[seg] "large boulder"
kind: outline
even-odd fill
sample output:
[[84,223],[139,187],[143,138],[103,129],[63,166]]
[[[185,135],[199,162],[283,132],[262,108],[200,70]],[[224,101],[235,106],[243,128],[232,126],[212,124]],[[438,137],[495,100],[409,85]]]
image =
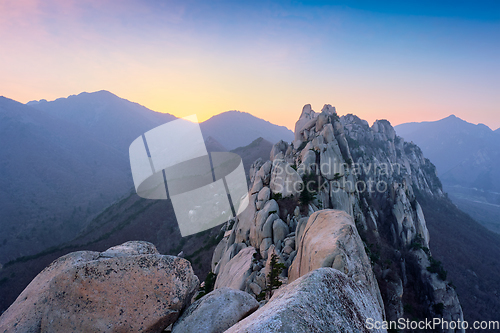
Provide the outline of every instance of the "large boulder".
[[233,244],[229,246],[226,251],[222,253],[220,260],[217,265],[216,264],[213,273],[218,274],[223,271],[224,268],[227,263],[234,257],[244,248],[246,247],[245,243],[233,243]]
[[283,197],[296,196],[300,193],[302,189],[303,183],[301,176],[292,168],[290,164],[281,159],[276,158],[273,163],[273,167],[271,172],[270,189],[273,194],[281,194]]
[[248,242],[250,235],[251,230],[254,226],[255,219],[257,211],[256,204],[258,192],[249,196],[249,203],[246,209],[242,213],[238,215],[237,223],[233,227],[233,232],[235,236],[235,242],[239,243],[240,242]]
[[276,219],[273,223],[273,240],[274,244],[278,244],[278,242],[284,240],[286,236],[289,232],[289,228],[287,224],[280,219]]
[[212,272],[215,272],[215,269],[217,265],[221,260],[224,254],[228,243],[228,239],[227,238],[223,238],[216,247],[213,253],[211,267]]
[[20,295],[7,311],[0,318],[0,332],[160,332],[176,320],[183,309],[188,306],[193,295],[198,288],[199,282],[187,260],[171,256],[160,255],[152,244],[144,242],[128,242],[101,253],[85,251],[71,253],[56,260],[41,272]]
[[193,303],[183,314],[177,321],[173,327],[172,333],[201,332],[206,333],[219,333],[223,332],[243,318],[247,317],[251,313],[258,309],[259,305],[255,298],[245,292],[228,288],[223,288],[215,290]]
[[334,180],[338,182],[338,177],[345,175],[345,164],[339,147],[336,141],[333,141],[325,145],[324,149],[320,153],[320,168],[322,176],[331,181]]
[[313,270],[323,267],[332,267],[344,273],[355,281],[365,284],[378,301],[379,307],[383,310],[383,303],[377,283],[373,273],[370,261],[366,254],[363,243],[357,231],[352,217],[343,211],[335,210],[322,210],[310,215],[306,225],[300,223],[298,237],[296,243],[297,255],[289,270],[289,281],[293,281]]
[[[242,332],[249,333],[273,332],[294,333],[325,332],[368,332],[366,326],[368,318],[379,322],[385,319],[376,298],[364,284],[360,284],[337,270],[330,268],[320,268],[296,280],[292,283],[276,291],[268,303],[252,314],[227,330],[226,333]],[[378,330],[374,329],[369,332],[387,332],[384,330]]]
[[256,252],[255,248],[251,247],[247,247],[242,250],[228,262],[220,272],[217,277],[215,285],[215,289],[226,287],[239,290],[244,290],[246,285],[245,286],[245,281],[250,275],[252,271],[252,266],[254,255]]
[[[250,225],[249,230],[249,235],[248,240],[251,245],[256,248],[260,247],[260,244],[263,238],[271,237],[268,232],[272,232],[272,222],[278,217],[279,211],[279,206],[275,200],[271,199],[272,200],[267,201],[263,208],[256,214],[255,219],[250,221],[247,220],[244,222]],[[265,223],[269,223],[268,219],[271,219],[271,229],[268,230]]]

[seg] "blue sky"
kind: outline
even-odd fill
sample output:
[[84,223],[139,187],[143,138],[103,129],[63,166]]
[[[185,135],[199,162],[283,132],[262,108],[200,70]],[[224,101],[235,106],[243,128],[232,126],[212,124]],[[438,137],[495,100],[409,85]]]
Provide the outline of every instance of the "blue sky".
[[6,51],[0,53],[1,94],[23,102],[35,99],[54,99],[85,91],[107,90],[155,110],[182,116],[196,113],[201,120],[224,111],[237,109],[292,128],[304,104],[309,103],[318,111],[326,103],[336,106],[339,114],[354,113],[369,121],[385,118],[396,124],[411,121],[437,120],[453,113],[470,122],[486,124],[494,129],[500,127],[500,1],[259,1],[245,2],[223,1],[115,1],[10,0],[0,3],[0,42]]

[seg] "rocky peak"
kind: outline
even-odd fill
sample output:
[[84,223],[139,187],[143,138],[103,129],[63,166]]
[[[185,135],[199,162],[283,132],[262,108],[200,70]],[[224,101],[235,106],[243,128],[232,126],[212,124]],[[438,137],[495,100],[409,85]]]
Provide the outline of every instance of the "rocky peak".
[[389,140],[391,141],[395,139],[396,135],[396,133],[389,121],[385,120],[377,120],[372,126],[372,131],[376,133],[381,135],[381,139],[384,140]]
[[[230,266],[247,268],[237,285],[242,289],[258,297],[256,291],[265,290],[270,255],[274,254],[285,267],[281,277],[284,284],[320,267],[332,267],[363,284],[381,300],[382,310],[390,321],[405,316],[403,303],[420,304],[412,316],[429,317],[436,315],[436,308],[445,318],[462,319],[460,304],[454,291],[446,281],[439,280],[427,269],[433,260],[429,247],[431,243],[423,212],[417,199],[418,195],[444,196],[434,167],[417,146],[398,137],[388,120],[378,120],[370,127],[367,122],[351,114],[339,118],[334,107],[328,104],[317,114],[308,103],[304,107],[295,127],[295,140],[291,144],[281,141],[274,145],[268,162],[256,161],[250,171],[250,207],[227,227],[227,238],[222,240],[214,256],[214,272],[231,272]],[[243,249],[250,253],[249,246],[256,250],[251,264],[243,264],[248,257],[236,255]],[[439,271],[435,266],[429,270]],[[352,223],[342,222],[351,219]]]
[[331,115],[336,114],[336,108],[331,106],[330,104],[325,104],[322,109],[321,112],[324,113]]

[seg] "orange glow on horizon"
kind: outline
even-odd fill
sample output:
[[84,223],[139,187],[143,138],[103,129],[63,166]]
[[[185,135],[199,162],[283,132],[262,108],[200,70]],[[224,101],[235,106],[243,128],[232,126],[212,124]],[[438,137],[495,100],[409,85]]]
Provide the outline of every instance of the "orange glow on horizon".
[[405,122],[438,120],[453,114],[469,122],[484,123],[494,129],[500,128],[500,112],[498,51],[491,41],[497,41],[498,24],[417,17],[392,17],[389,24],[385,16],[347,9],[307,7],[308,12],[301,17],[303,8],[262,9],[257,6],[231,6],[216,9],[199,4],[188,4],[174,0],[160,6],[148,2],[122,1],[99,2],[94,0],[84,3],[73,0],[20,0],[0,3],[0,67],[0,94],[24,103],[37,99],[52,100],[86,91],[105,90],[159,112],[167,112],[179,117],[195,113],[202,122],[214,115],[231,110],[246,112],[292,130],[304,104],[310,104],[317,113],[325,103],[335,106],[340,115],[351,113],[371,123],[377,119],[388,119],[394,126]]
[[[446,111],[438,106],[426,105],[426,104],[409,106],[401,113],[399,105],[381,105],[368,106],[372,103],[353,103],[347,98],[338,98],[332,101],[321,102],[319,97],[310,101],[304,96],[302,102],[299,93],[289,98],[283,98],[283,102],[269,101],[268,105],[258,100],[245,104],[234,101],[228,101],[209,96],[204,99],[198,98],[174,99],[168,99],[158,92],[148,91],[144,96],[135,91],[125,91],[121,92],[109,91],[120,97],[144,106],[154,111],[172,114],[177,117],[183,117],[193,114],[197,115],[199,122],[203,122],[212,117],[221,113],[234,110],[248,113],[277,125],[284,126],[293,131],[297,121],[305,104],[311,104],[314,111],[320,112],[324,104],[330,104],[335,107],[339,115],[353,114],[373,125],[374,120],[383,119],[389,120],[393,126],[409,122],[436,121],[453,114],[466,121],[476,124],[480,123],[491,124],[491,119],[487,119],[477,122],[471,121],[469,113],[451,109]],[[5,96],[23,103],[33,100],[45,99],[49,101],[70,96],[73,92],[63,96],[54,96],[39,94],[34,98],[25,96],[30,93],[25,91],[19,97]],[[91,92],[105,89],[97,88],[86,92]],[[499,127],[490,126],[493,131]]]

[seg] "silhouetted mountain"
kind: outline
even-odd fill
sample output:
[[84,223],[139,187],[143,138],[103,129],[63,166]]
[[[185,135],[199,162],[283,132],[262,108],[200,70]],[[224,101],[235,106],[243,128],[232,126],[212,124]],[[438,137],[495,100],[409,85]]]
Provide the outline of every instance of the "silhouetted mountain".
[[396,130],[399,135],[418,144],[424,152],[436,166],[445,190],[450,196],[454,203],[478,221],[493,231],[500,232],[500,221],[498,217],[500,213],[500,167],[500,135],[483,124],[473,125],[453,115],[441,120],[433,122],[409,123],[396,126]]
[[[499,157],[500,138],[493,131],[483,124],[473,125],[453,115],[441,120],[433,122],[409,123],[396,126],[396,130],[399,135],[418,144],[427,156],[436,164],[442,181],[452,184],[469,187],[473,186],[484,189],[500,188],[500,179],[492,179],[488,174],[490,167]],[[475,174],[470,174],[465,177],[463,173],[473,169]]]
[[241,156],[242,158],[245,170],[248,173],[250,167],[253,162],[259,158],[265,161],[269,158],[270,154],[273,144],[261,137],[252,142],[252,143],[246,146],[237,148],[231,151]]
[[175,118],[171,115],[155,112],[104,91],[92,93],[83,93],[54,101],[31,102],[26,105],[1,97],[0,102],[0,136],[2,143],[0,150],[1,165],[0,194],[0,224],[2,231],[0,238],[0,264],[17,257],[32,254],[72,238],[77,234],[91,216],[128,192],[133,186],[128,155],[128,147],[132,141],[146,131]]
[[58,119],[46,113],[6,98],[0,97],[0,139],[2,143],[0,150],[0,225],[2,232],[0,238],[0,262],[4,263],[19,256],[38,252],[44,248],[57,244],[63,239],[76,235],[85,219],[91,214],[103,208],[123,194],[132,186],[127,156],[115,148],[97,139],[76,125],[64,119]]
[[119,97],[107,91],[99,91],[92,93],[82,93],[78,95],[73,95],[66,98],[60,98],[51,102],[43,101],[26,103],[29,105],[55,118],[63,119],[77,126],[90,134],[95,139],[113,147],[128,155],[128,149],[130,144],[133,140],[147,131],[157,126],[175,119],[175,116],[165,113],[156,112],[138,104]]
[[[169,114],[156,112],[105,91],[83,93],[49,102],[45,100],[28,102],[26,106],[3,97],[0,101],[1,132],[2,146],[1,151],[0,210],[2,233],[0,237],[0,264],[18,257],[32,254],[72,238],[93,215],[127,192],[133,186],[128,155],[128,149],[131,142],[146,131],[177,118]],[[263,133],[274,140],[292,136],[291,131],[245,113],[229,112],[213,117],[200,125],[206,136],[208,149],[214,151],[225,151],[230,148],[249,144]]]
[[283,140],[288,142],[293,140],[294,135],[292,131],[283,126],[278,126],[259,118],[255,117],[248,113],[236,111],[228,111],[212,117],[204,122],[200,124],[204,136],[212,136],[225,147],[230,150],[248,145],[257,138],[261,137],[274,144],[280,140]]
[[208,136],[205,140],[205,144],[207,151],[212,152],[226,152],[227,150],[225,147],[212,137],[210,136]]

